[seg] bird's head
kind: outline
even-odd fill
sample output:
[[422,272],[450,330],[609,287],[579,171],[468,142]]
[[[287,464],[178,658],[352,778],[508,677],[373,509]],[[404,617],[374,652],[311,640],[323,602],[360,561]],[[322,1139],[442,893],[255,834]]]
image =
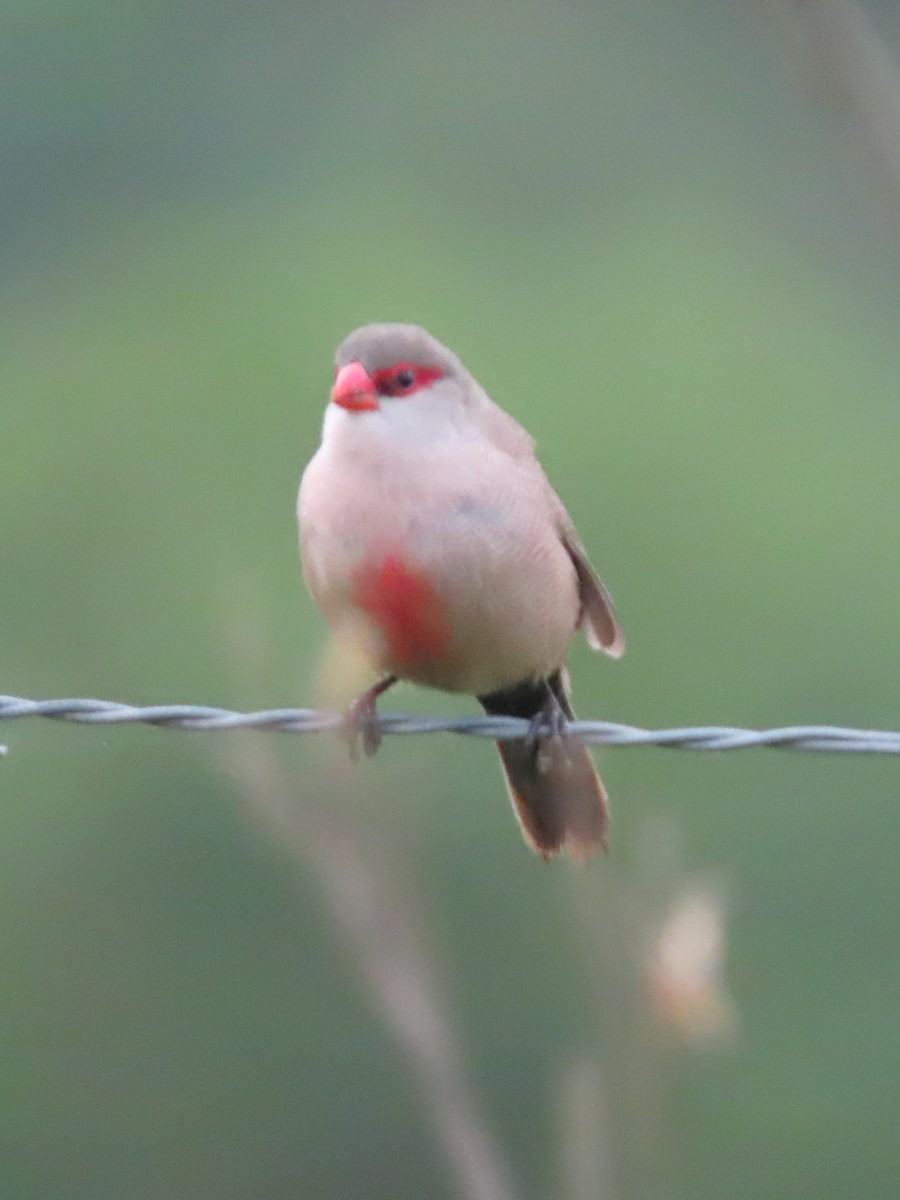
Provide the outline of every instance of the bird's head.
[[403,324],[370,324],[355,330],[339,345],[335,358],[335,377],[330,401],[350,417],[379,414],[379,423],[385,422],[398,429],[424,430],[431,426],[435,433],[448,422],[453,423],[463,420],[468,399],[476,386],[457,357],[434,337],[418,326]]

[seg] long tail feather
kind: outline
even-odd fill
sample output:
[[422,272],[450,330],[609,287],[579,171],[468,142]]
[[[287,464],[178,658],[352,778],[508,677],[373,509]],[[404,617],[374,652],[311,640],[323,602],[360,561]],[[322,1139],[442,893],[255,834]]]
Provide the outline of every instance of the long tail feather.
[[[537,745],[521,739],[497,741],[510,796],[526,842],[546,860],[564,847],[574,858],[586,860],[600,847],[607,847],[608,807],[606,794],[587,747],[564,738],[542,738]],[[545,681],[530,681],[478,698],[486,712],[492,715],[508,715],[531,719],[545,711],[552,693],[568,720],[574,718],[562,674],[560,670]]]

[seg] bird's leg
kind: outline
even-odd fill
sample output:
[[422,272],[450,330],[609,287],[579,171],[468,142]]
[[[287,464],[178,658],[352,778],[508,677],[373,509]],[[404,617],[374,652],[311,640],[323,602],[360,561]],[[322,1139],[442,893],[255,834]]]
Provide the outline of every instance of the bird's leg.
[[372,757],[378,749],[382,740],[377,717],[377,702],[380,696],[397,682],[397,676],[387,675],[358,696],[350,705],[344,716],[340,732],[348,744],[351,759],[356,760],[358,756],[357,738],[361,735],[363,752],[368,757]]
[[561,752],[565,755],[565,744],[569,737],[567,713],[548,682],[546,685],[546,698],[544,704],[531,719],[526,740],[527,745],[534,748],[538,770],[543,773],[549,770],[555,756]]

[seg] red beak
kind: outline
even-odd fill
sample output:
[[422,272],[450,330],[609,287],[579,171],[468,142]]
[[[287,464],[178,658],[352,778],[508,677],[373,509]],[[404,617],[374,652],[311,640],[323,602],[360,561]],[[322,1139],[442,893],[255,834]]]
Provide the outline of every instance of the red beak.
[[348,410],[355,411],[375,410],[379,408],[376,389],[373,381],[360,362],[353,361],[338,370],[331,393],[331,401]]

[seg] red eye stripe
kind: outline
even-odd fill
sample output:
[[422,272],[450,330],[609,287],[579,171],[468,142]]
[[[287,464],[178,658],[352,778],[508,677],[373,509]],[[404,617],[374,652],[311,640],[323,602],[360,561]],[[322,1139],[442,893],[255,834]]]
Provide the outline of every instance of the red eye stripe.
[[444,376],[443,370],[434,366],[423,366],[410,362],[399,362],[389,367],[371,373],[371,378],[378,394],[385,397],[408,397],[429,386]]

